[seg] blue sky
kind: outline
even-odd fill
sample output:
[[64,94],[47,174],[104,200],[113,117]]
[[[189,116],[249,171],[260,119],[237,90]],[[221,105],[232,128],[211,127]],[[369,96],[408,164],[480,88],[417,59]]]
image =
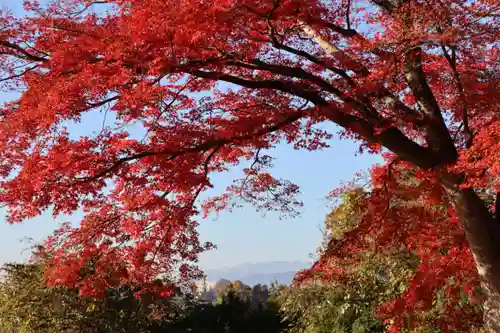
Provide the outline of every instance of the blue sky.
[[[309,255],[315,251],[321,240],[320,227],[332,204],[325,199],[329,192],[343,181],[350,180],[355,172],[365,170],[374,163],[379,161],[379,157],[368,155],[355,156],[358,145],[352,142],[335,140],[327,150],[317,152],[297,151],[286,145],[280,145],[272,151],[272,156],[276,157],[274,174],[298,184],[301,189],[301,200],[305,203],[299,218],[280,220],[278,215],[270,214],[264,217],[250,205],[230,213],[225,211],[216,219],[203,220],[199,229],[202,240],[209,240],[217,245],[218,249],[202,256],[200,262],[202,268],[219,268],[247,262],[310,260]],[[25,249],[29,247],[28,237],[38,242],[49,235],[59,222],[69,220],[76,222],[80,219],[79,215],[54,220],[49,212],[41,216],[19,225],[8,225],[0,216],[0,262],[25,259],[29,253]],[[89,131],[97,124],[101,125],[101,120],[96,121],[94,115],[86,118],[79,125],[70,127],[76,136]],[[238,171],[216,175],[214,179],[215,188],[220,190],[237,176]],[[11,6],[19,1],[0,0],[0,7]],[[0,93],[0,103],[9,100],[13,96]],[[15,7],[15,12],[20,14],[21,8]]]

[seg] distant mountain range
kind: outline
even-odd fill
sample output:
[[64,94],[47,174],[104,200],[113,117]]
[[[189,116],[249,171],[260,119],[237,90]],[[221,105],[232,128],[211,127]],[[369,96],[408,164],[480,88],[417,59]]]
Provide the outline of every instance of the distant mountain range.
[[231,280],[229,281],[239,280],[248,285],[263,284],[269,284],[272,282],[276,281],[281,284],[290,284],[298,271],[310,267],[313,263],[300,261],[275,261],[273,262],[247,263],[231,267],[216,269],[206,270],[207,280],[214,282],[224,279]]

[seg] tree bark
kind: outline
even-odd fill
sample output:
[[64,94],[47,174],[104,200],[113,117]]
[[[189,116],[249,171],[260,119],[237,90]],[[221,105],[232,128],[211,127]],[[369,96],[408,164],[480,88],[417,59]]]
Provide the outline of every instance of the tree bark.
[[478,272],[481,279],[481,285],[485,297],[484,308],[484,323],[487,329],[492,333],[500,333],[500,226],[494,217],[487,208],[481,199],[473,189],[464,189],[456,192],[454,200],[455,209],[460,220],[464,228],[469,245],[475,260]]

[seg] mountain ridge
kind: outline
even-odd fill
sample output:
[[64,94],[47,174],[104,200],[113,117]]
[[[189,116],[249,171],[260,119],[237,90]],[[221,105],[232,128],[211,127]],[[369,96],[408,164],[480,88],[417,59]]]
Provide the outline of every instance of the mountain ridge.
[[276,281],[281,284],[291,284],[296,273],[301,270],[310,267],[312,263],[303,261],[270,261],[268,262],[243,263],[238,265],[216,269],[209,269],[205,271],[207,277],[207,281],[217,282],[221,279],[226,279],[232,281],[239,280],[248,285],[263,284],[269,284],[272,282]]

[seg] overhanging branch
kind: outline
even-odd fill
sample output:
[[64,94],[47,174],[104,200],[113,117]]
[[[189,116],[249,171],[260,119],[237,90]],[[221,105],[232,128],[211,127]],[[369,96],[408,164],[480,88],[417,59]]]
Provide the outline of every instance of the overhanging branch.
[[223,145],[239,141],[243,141],[274,132],[300,119],[306,115],[306,111],[302,110],[289,115],[280,121],[252,132],[226,139],[213,139],[192,147],[180,148],[176,150],[151,151],[147,151],[123,157],[113,162],[111,166],[101,171],[90,177],[87,177],[76,179],[80,182],[86,182],[95,180],[104,177],[117,171],[124,165],[129,162],[152,156],[164,156],[168,161],[173,160],[181,156],[193,153],[205,152],[211,149],[215,149],[209,158],[212,158],[216,151],[220,149]]
[[29,52],[20,46],[14,43],[10,42],[6,40],[0,40],[0,46],[2,46],[13,51],[12,53],[0,52],[0,53],[5,54],[11,55],[16,57],[26,59],[37,62],[44,62],[48,60],[48,59],[36,55]]
[[378,131],[373,125],[366,121],[353,115],[345,113],[339,110],[331,103],[327,101],[316,91],[311,89],[307,86],[298,83],[275,80],[270,80],[254,81],[216,72],[196,71],[190,74],[208,79],[226,81],[244,87],[254,89],[268,89],[277,90],[297,96],[309,101],[317,106],[322,108],[329,120],[344,128],[352,131],[366,140],[378,143],[399,155],[402,159],[410,161],[420,167],[427,169],[435,167],[439,164],[439,157],[435,155],[428,149],[421,146],[403,134],[399,129],[392,127]]

